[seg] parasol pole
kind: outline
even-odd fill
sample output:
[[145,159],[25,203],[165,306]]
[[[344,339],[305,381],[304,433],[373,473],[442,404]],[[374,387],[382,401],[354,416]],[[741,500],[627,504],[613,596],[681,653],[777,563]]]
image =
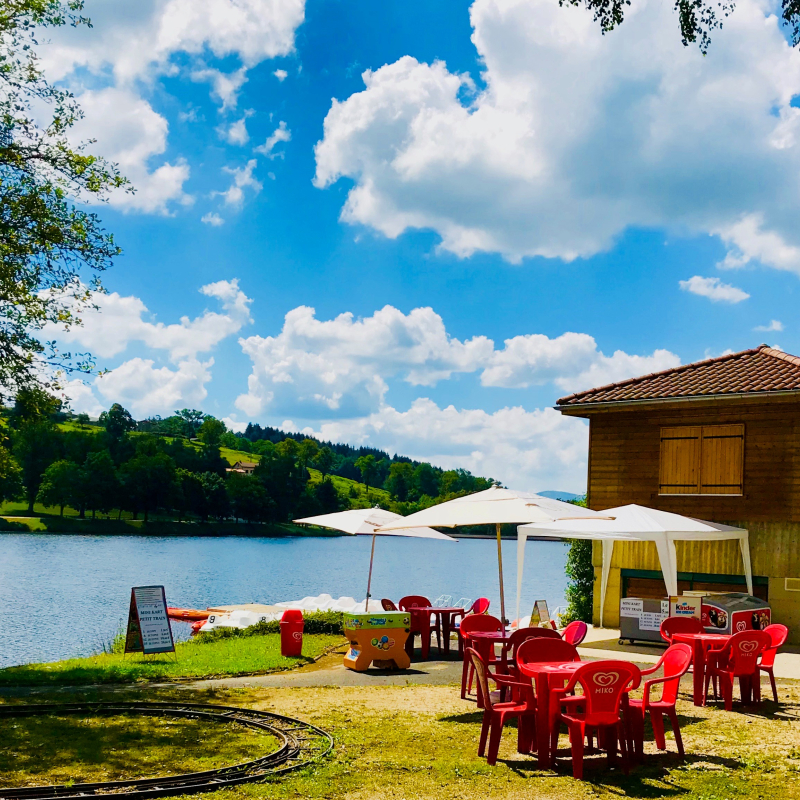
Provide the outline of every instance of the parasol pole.
[[501,609],[501,620],[504,630],[507,621],[505,611],[503,572],[501,541],[501,524],[497,523],[496,526],[496,530],[498,554],[499,578],[500,599]]
[[373,531],[372,540],[370,560],[368,581],[365,605],[365,611],[368,612],[369,608],[369,603],[371,587],[371,579],[373,566],[374,552],[375,547],[376,533]]

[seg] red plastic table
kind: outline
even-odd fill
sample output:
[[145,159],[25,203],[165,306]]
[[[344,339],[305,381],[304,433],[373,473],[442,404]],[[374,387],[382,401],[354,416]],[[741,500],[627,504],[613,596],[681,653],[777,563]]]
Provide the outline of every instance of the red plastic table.
[[537,720],[536,724],[537,734],[537,751],[538,767],[545,769],[551,764],[550,749],[551,690],[555,688],[563,688],[576,669],[582,666],[582,662],[571,662],[547,662],[517,663],[520,673],[536,682]]
[[465,609],[458,607],[434,607],[425,607],[415,608],[414,611],[426,612],[437,616],[436,624],[440,631],[443,639],[443,646],[439,647],[441,653],[442,649],[445,653],[449,653],[450,647],[450,635],[453,629],[452,621],[455,614],[464,614]]
[[703,706],[705,702],[704,681],[705,677],[706,657],[708,651],[723,649],[731,637],[726,634],[704,633],[676,633],[671,636],[674,642],[689,644],[693,649],[693,701],[695,706]]

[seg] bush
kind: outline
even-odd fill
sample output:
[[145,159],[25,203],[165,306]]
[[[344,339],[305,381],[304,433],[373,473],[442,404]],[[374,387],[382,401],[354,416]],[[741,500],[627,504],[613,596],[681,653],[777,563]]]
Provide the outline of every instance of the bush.
[[[224,639],[276,634],[280,632],[280,622],[277,620],[268,622],[260,622],[246,628],[218,628],[212,631],[198,634],[194,641],[201,643],[210,643]],[[343,622],[343,613],[334,611],[304,612],[304,634],[317,634],[344,635]]]
[[569,550],[565,570],[568,579],[568,584],[565,592],[568,603],[566,612],[560,617],[561,624],[566,624],[575,620],[581,620],[588,623],[592,623],[593,600],[594,568],[592,562],[592,540],[571,540],[568,544]]

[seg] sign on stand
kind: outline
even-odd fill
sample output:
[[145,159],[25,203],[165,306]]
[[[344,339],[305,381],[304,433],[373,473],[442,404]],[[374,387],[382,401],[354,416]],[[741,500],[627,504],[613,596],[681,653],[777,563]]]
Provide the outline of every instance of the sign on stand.
[[163,586],[132,587],[125,646],[125,653],[140,652],[146,655],[158,653],[175,652],[175,648],[166,606],[165,590]]

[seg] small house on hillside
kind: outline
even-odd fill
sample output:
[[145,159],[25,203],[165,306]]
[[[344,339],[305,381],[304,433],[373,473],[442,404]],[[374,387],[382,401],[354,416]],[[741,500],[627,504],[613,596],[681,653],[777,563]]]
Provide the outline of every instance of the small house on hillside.
[[[774,621],[789,625],[791,641],[800,642],[800,358],[764,346],[573,394],[558,401],[557,408],[565,415],[587,418],[590,423],[588,470],[588,505],[596,510],[633,503],[749,529],[755,594],[770,601]],[[679,591],[745,591],[742,562],[736,542],[677,543]],[[616,625],[620,597],[662,597],[666,593],[654,544],[645,542],[619,542],[615,549],[603,619]],[[595,548],[596,587],[594,617],[599,620],[600,547]]]
[[232,467],[226,470],[228,472],[235,472],[245,474],[252,474],[257,466],[256,462],[237,461]]

